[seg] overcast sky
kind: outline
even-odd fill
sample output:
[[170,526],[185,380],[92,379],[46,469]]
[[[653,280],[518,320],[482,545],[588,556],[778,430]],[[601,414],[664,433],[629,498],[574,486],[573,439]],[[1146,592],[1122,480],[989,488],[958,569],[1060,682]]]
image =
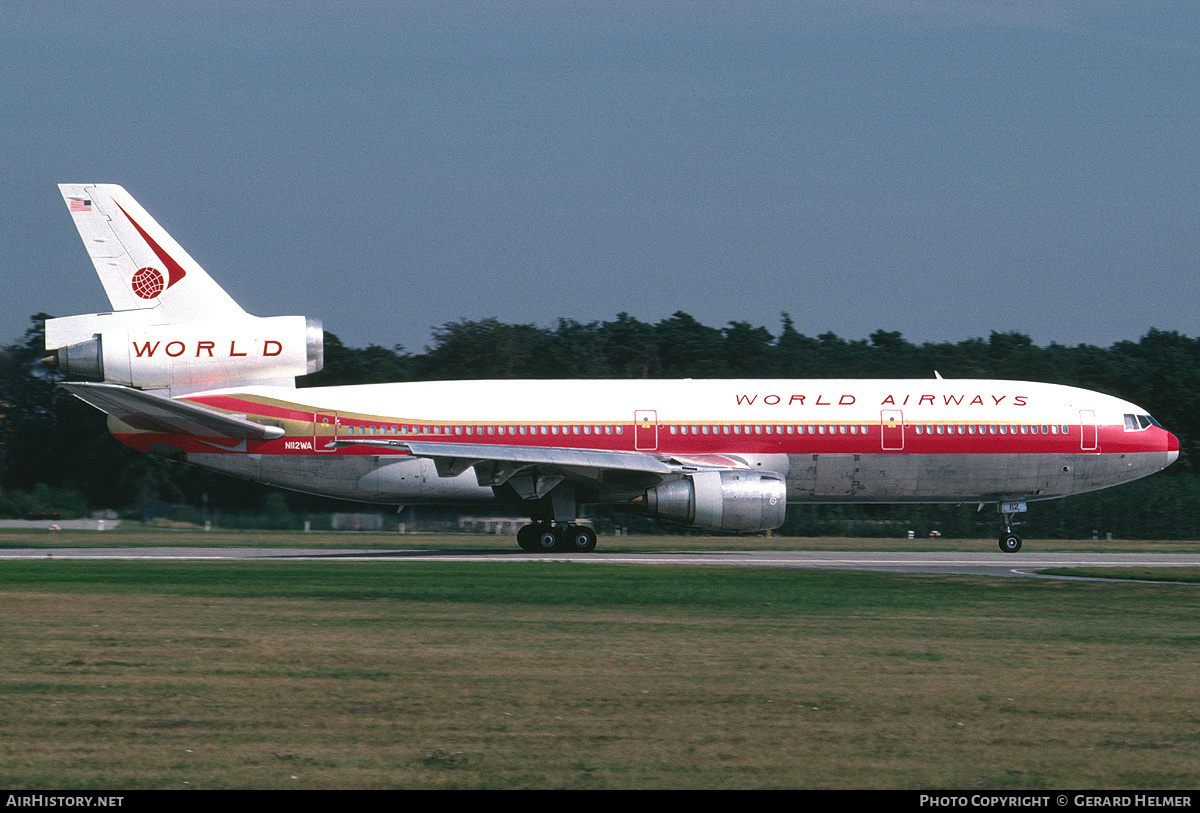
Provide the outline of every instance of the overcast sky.
[[1199,335],[1200,12],[1195,1],[929,2],[695,3],[241,3],[95,3],[81,2],[5,3],[0,116],[7,305],[0,316],[0,343],[16,340],[39,310],[62,316],[110,307],[55,186],[61,182],[109,182],[124,185],[246,309],[259,315],[312,315],[351,346],[425,347],[432,327],[466,318],[555,326],[557,318],[606,322],[622,311],[654,323],[681,309],[711,327],[744,320],[777,333],[784,310],[802,333],[864,338],[880,327],[924,343],[1019,330],[1041,345],[1134,341],[1152,327]]

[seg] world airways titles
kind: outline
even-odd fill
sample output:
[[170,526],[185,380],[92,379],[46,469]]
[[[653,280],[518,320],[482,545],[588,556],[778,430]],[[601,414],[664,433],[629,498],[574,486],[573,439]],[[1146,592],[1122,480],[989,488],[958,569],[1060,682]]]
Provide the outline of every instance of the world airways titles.
[[[946,394],[888,393],[883,396],[878,406],[1012,406],[1023,407],[1028,405],[1028,395],[1006,394],[986,394],[974,393]],[[738,406],[850,406],[858,403],[859,397],[854,394],[792,394],[788,395],[752,393],[735,394]]]
[[[258,342],[254,342],[254,348],[240,348],[236,339],[230,341],[228,353],[217,350],[217,342],[209,340],[200,340],[195,342],[195,357],[213,358],[216,353],[232,358],[249,356],[249,349],[257,349]],[[154,357],[164,343],[160,340],[155,342],[145,341],[140,344],[136,341],[132,342],[135,358]],[[174,359],[188,353],[188,342],[181,340],[169,340],[162,348],[164,354]],[[268,339],[261,341],[261,356],[266,357],[273,357],[281,355],[283,351],[283,344],[280,340]]]

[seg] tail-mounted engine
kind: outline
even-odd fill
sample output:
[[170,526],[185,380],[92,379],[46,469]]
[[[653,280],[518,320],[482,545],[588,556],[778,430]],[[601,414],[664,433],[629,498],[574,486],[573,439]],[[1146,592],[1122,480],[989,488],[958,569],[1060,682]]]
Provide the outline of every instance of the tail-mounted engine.
[[53,354],[45,360],[71,375],[149,390],[169,390],[174,395],[200,390],[243,385],[292,385],[296,376],[317,372],[323,367],[323,333],[321,321],[300,316],[195,321],[170,324],[145,324],[144,310],[52,319],[46,321],[46,346]]
[[785,521],[786,501],[786,487],[784,481],[776,475],[736,470],[715,470],[697,472],[647,491],[645,497],[645,507],[648,513],[664,520],[703,529],[739,532],[752,532],[778,528]]

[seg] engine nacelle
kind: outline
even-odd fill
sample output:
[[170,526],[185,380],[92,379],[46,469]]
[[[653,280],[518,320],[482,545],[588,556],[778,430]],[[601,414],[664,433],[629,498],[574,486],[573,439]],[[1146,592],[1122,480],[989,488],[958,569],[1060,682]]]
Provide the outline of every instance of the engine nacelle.
[[786,507],[786,484],[778,475],[735,470],[697,472],[647,491],[645,499],[647,512],[668,521],[703,529],[739,532],[752,532],[777,528],[784,523]]
[[[229,386],[293,384],[296,376],[317,372],[323,367],[323,333],[321,321],[300,316],[200,321],[153,325],[120,318],[120,314],[97,314],[95,319],[76,317],[46,321],[47,348],[55,352],[49,360],[68,374],[149,390],[169,389],[174,394]],[[78,341],[81,326],[95,330],[88,338]]]

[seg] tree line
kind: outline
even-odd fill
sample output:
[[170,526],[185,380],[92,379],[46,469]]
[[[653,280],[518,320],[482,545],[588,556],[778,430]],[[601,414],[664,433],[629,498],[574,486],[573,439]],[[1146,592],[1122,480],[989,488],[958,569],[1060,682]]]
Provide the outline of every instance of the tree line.
[[[326,332],[324,370],[297,380],[300,387],[418,380],[556,378],[934,378],[996,378],[1067,384],[1115,395],[1141,405],[1181,439],[1180,460],[1163,474],[1110,490],[1030,507],[1036,514],[1036,534],[1070,536],[1113,533],[1118,537],[1200,538],[1200,494],[1196,487],[1200,417],[1192,406],[1200,387],[1200,339],[1151,328],[1141,339],[1121,341],[1106,348],[1086,344],[1038,346],[1024,333],[1003,332],[951,342],[913,344],[899,332],[878,330],[865,339],[845,339],[829,332],[813,337],[800,333],[785,312],[775,330],[736,321],[718,329],[679,311],[655,324],[621,313],[611,321],[580,322],[561,318],[554,327],[504,323],[494,319],[454,321],[433,329],[430,342],[421,352],[376,346],[353,348]],[[127,449],[107,434],[105,416],[56,387],[61,375],[42,363],[44,314],[37,314],[23,337],[0,349],[0,515],[13,516],[79,512],[104,506],[134,517],[148,501],[205,505],[225,511],[308,510],[330,503],[244,482]],[[802,534],[844,531],[891,536],[905,524],[922,534],[935,529],[949,535],[994,535],[996,517],[973,506],[795,506],[781,532]]]

